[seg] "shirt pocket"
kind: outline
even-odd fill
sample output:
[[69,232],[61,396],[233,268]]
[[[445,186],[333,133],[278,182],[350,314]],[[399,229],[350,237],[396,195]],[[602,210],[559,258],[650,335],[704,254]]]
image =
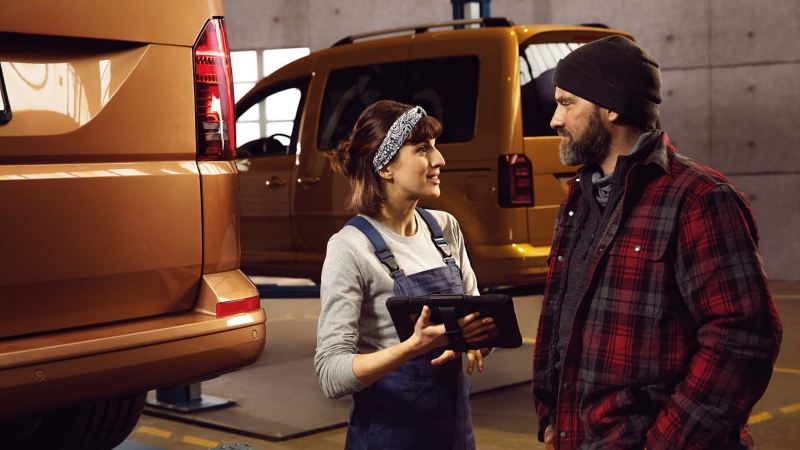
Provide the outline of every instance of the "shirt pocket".
[[664,289],[670,282],[670,269],[666,259],[669,239],[651,239],[647,240],[635,237],[621,236],[613,243],[608,252],[609,256],[606,267],[606,275],[600,287],[601,293],[600,297],[604,299],[608,308],[617,313],[655,318],[661,316],[664,308]]

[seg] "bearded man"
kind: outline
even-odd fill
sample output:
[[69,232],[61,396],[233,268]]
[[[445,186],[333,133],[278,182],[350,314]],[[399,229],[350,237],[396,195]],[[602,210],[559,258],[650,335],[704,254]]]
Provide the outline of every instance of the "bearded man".
[[550,124],[561,137],[560,154],[563,164],[583,166],[569,183],[568,194],[559,211],[549,265],[549,271],[535,347],[533,392],[539,421],[539,438],[550,449],[740,449],[754,446],[746,425],[749,413],[768,385],[782,336],[782,326],[768,287],[752,212],[744,197],[722,173],[677,154],[666,133],[656,128],[661,100],[659,63],[629,39],[615,35],[581,46],[558,63],[554,76],[556,109]]

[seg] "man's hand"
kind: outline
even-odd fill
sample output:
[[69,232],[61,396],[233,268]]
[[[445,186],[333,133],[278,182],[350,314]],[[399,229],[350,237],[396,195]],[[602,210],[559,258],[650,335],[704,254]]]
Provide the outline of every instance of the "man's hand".
[[544,436],[545,450],[555,450],[555,432],[550,424],[545,430]]

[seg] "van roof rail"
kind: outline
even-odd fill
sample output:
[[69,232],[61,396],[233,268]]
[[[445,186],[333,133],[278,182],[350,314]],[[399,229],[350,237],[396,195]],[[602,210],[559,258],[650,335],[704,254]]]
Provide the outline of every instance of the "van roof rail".
[[416,25],[412,25],[370,32],[351,35],[343,38],[336,42],[332,47],[350,44],[359,39],[413,30],[415,34],[428,32],[432,28],[469,25],[474,24],[479,24],[485,27],[510,27],[515,25],[510,19],[497,17],[488,17],[489,18],[455,20],[450,21]]

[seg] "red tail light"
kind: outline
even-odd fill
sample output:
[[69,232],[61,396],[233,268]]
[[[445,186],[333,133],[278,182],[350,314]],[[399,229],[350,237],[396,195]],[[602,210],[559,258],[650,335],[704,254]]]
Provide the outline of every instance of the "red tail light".
[[208,21],[194,46],[193,53],[195,77],[195,90],[196,122],[198,147],[197,160],[231,160],[235,158],[235,127],[234,106],[230,58],[223,19],[217,18]]
[[500,156],[498,167],[498,201],[501,207],[525,207],[534,205],[534,195],[531,162],[522,154],[508,154]]
[[260,300],[259,296],[252,296],[244,299],[224,302],[216,303],[216,315],[218,318],[235,314],[256,310],[260,308]]

